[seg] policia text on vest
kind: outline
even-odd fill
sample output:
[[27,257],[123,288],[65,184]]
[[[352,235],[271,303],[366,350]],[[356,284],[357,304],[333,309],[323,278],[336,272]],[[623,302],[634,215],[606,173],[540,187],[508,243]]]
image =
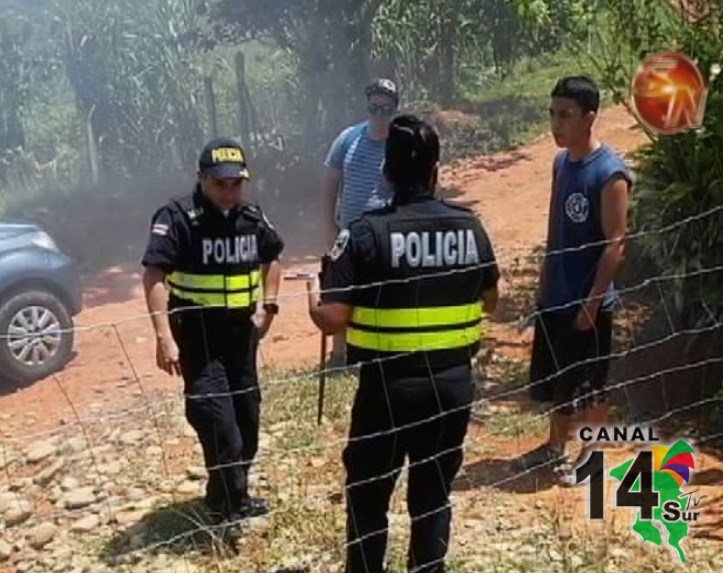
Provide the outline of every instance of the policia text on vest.
[[437,268],[450,267],[457,265],[471,265],[480,263],[474,232],[469,230],[449,231],[445,232],[439,231],[433,233],[427,232],[392,233],[390,237],[392,254],[391,266],[395,268],[399,268],[403,259],[409,267]]
[[[412,204],[374,212],[351,226],[349,243],[336,260],[331,262],[328,283],[331,288],[350,285],[336,283],[347,274],[352,275],[357,286],[353,297],[354,307],[346,332],[348,352],[352,362],[364,362],[381,358],[390,359],[394,366],[455,364],[467,360],[477,352],[482,335],[483,308],[480,291],[493,277],[487,276],[494,272],[483,263],[490,261],[491,248],[485,234],[472,214],[437,201],[423,200]],[[350,273],[343,271],[347,264],[359,266]],[[367,289],[364,284],[379,285]]]
[[215,239],[205,238],[202,240],[203,262],[206,265],[212,262],[219,264],[250,262],[258,261],[258,250],[255,234],[222,239]]

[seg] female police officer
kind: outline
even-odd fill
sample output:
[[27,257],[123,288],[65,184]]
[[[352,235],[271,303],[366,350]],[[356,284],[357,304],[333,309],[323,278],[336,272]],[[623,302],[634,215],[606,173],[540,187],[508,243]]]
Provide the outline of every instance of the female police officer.
[[479,349],[483,309],[490,312],[496,307],[498,273],[492,247],[478,219],[469,211],[434,199],[439,156],[439,139],[432,127],[414,116],[404,115],[393,120],[386,145],[384,174],[395,190],[391,206],[367,214],[342,231],[324,265],[322,281],[325,290],[319,302],[312,282],[308,283],[310,318],[328,335],[346,328],[349,363],[361,363],[360,382],[353,408],[349,442],[343,456],[347,474],[347,573],[382,573],[388,526],[386,515],[390,498],[406,456],[410,461],[408,507],[412,522],[408,564],[410,571],[430,573],[443,571],[451,518],[449,495],[454,478],[463,460],[462,445],[468,423],[473,392],[470,359]]
[[[258,446],[260,396],[257,378],[256,355],[259,338],[265,335],[278,308],[276,304],[280,276],[278,258],[283,248],[283,242],[258,206],[246,202],[242,187],[249,174],[242,148],[232,140],[218,139],[207,144],[200,157],[198,183],[193,194],[172,200],[153,216],[150,239],[143,260],[145,293],[157,338],[157,364],[169,374],[182,374],[185,385],[187,418],[198,434],[209,474],[206,502],[215,521],[233,523],[244,517],[266,512],[266,501],[249,497],[247,489],[248,471]],[[262,285],[264,314],[253,322]],[[169,302],[166,285],[171,289]],[[173,311],[170,322],[167,311]]]

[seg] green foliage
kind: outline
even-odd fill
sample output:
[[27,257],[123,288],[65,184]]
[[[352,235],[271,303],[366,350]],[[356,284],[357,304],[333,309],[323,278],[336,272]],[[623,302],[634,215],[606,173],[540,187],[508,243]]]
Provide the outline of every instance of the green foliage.
[[[47,43],[29,15],[23,15],[9,8],[0,18],[0,76],[3,80],[0,84],[0,155],[9,150],[17,150],[27,144],[27,127],[26,122],[38,95],[51,76],[53,63],[49,53]],[[0,183],[4,178],[0,169]]]
[[299,87],[296,100],[308,149],[315,150],[344,125],[357,118],[362,107],[363,88],[374,73],[370,60],[372,37],[372,23],[377,12],[382,4],[382,0],[238,0],[220,0],[210,13],[220,32],[219,38],[226,43],[237,44],[239,38],[251,39],[258,38],[273,40],[277,46],[293,55],[296,62]]
[[[88,0],[35,0],[4,5],[0,26],[0,73],[11,80],[0,84],[0,181],[4,205],[27,205],[49,193],[60,195],[93,183],[112,188],[131,178],[159,178],[192,168],[203,140],[211,134],[211,113],[203,80],[212,80],[216,107],[216,124],[221,135],[239,136],[247,109],[253,136],[252,159],[273,156],[280,169],[294,169],[303,160],[318,167],[331,139],[343,127],[364,117],[363,87],[373,75],[390,75],[400,81],[406,106],[415,109],[471,103],[474,114],[491,110],[473,107],[488,97],[499,114],[451,131],[450,154],[456,156],[514,146],[538,118],[536,108],[550,87],[523,81],[532,93],[496,95],[493,90],[521,76],[537,78],[532,66],[519,68],[519,61],[532,62],[528,54],[553,53],[577,33],[586,35],[584,0],[446,0],[442,1],[382,0],[171,0],[99,2]],[[246,82],[251,101],[240,102],[235,60],[240,49],[246,54]]]
[[[703,128],[672,136],[651,137],[651,142],[638,151],[634,192],[634,223],[637,230],[665,226],[723,204],[723,161],[720,151],[723,141],[723,86],[717,77],[710,85],[705,121]],[[625,101],[629,82],[641,58],[652,52],[673,49],[679,50],[696,60],[704,76],[708,77],[723,55],[723,39],[720,34],[723,24],[723,2],[717,0],[718,10],[697,21],[691,20],[671,3],[661,3],[654,0],[601,0],[600,6],[619,40],[617,44],[601,50],[592,60],[599,70],[603,83],[614,91],[619,101]],[[720,265],[720,254],[723,250],[723,215],[718,214],[702,218],[664,235],[655,235],[642,241],[644,254],[650,257],[662,272],[685,275]],[[723,274],[710,272],[677,281],[668,292],[682,326],[711,320],[711,315],[723,316]],[[610,44],[603,39],[605,30],[598,27],[601,46]]]
[[[468,69],[479,76],[491,72],[503,78],[511,74],[516,63],[525,58],[546,53],[553,54],[574,39],[586,38],[592,19],[591,3],[581,0],[448,0],[442,2],[419,2],[411,0],[392,0],[383,4],[375,21],[374,56],[390,63],[407,91],[412,93],[411,99],[438,99],[445,85],[450,82],[455,91],[460,70]],[[444,61],[446,43],[453,44],[454,61]]]
[[519,29],[521,36],[518,42],[506,42],[514,46],[521,44],[522,55],[529,55],[543,53],[554,53],[571,41],[587,38],[594,11],[591,2],[582,0],[512,0],[512,2],[502,2],[502,4],[511,4],[514,10],[512,17],[519,21]]
[[11,79],[11,81],[4,80],[0,85],[0,151],[21,146],[25,143],[25,135],[22,124],[23,116],[27,109],[27,105],[30,94],[30,63],[24,53],[28,26],[14,27],[6,20],[1,20],[0,25],[0,77]]
[[62,48],[61,57],[70,83],[84,119],[92,127],[94,139],[98,144],[103,171],[109,175],[129,175],[137,172],[152,173],[178,163],[174,157],[186,162],[196,155],[196,150],[202,138],[200,105],[197,94],[200,72],[180,40],[190,24],[189,3],[161,0],[151,4],[137,0],[127,0],[119,3],[73,2],[56,2],[52,14],[55,24],[55,39]]
[[[664,137],[644,147],[637,153],[638,167],[635,190],[635,226],[639,229],[653,228],[673,223],[723,204],[723,163],[720,152],[723,141],[723,93],[713,93],[710,97],[706,122],[702,129],[675,136]],[[685,275],[720,266],[720,254],[723,248],[723,215],[719,212],[715,215],[701,218],[662,236],[655,235],[643,241],[645,251],[661,269],[669,273]],[[671,299],[679,315],[687,318],[687,323],[710,319],[709,309],[720,318],[723,314],[723,275],[720,271],[697,275],[693,278],[676,280]]]
[[590,29],[590,36],[586,45],[578,38],[578,50],[586,52],[597,71],[597,76],[603,86],[613,92],[617,102],[624,102],[627,94],[629,83],[642,59],[648,54],[663,48],[674,47],[681,28],[675,18],[676,14],[670,3],[656,0],[595,0],[596,9]]

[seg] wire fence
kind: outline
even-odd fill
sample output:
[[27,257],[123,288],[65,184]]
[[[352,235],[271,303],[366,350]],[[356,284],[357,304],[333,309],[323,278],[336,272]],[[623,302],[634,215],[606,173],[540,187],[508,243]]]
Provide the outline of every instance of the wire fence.
[[[389,526],[344,540],[342,502],[354,490],[399,477],[422,466],[439,465],[441,459],[461,451],[467,453],[467,467],[482,464],[492,455],[497,457],[484,479],[466,477],[469,491],[455,493],[450,502],[408,519],[407,526],[455,508],[455,532],[476,521],[466,510],[479,498],[519,498],[515,483],[532,482],[525,491],[542,497],[542,505],[533,512],[524,498],[515,501],[524,510],[560,520],[559,507],[568,507],[574,498],[579,516],[585,511],[573,491],[549,486],[551,470],[545,463],[529,469],[516,469],[515,461],[544,439],[544,425],[549,415],[604,392],[623,396],[619,424],[632,421],[634,405],[629,392],[651,384],[662,392],[665,411],[644,420],[651,427],[676,419],[674,429],[703,449],[721,438],[722,393],[703,396],[672,406],[666,394],[666,380],[685,376],[696,390],[711,376],[723,382],[723,348],[707,348],[707,356],[684,356],[672,365],[661,363],[645,374],[627,371],[626,359],[659,355],[672,345],[721,333],[720,316],[709,309],[709,321],[695,328],[677,330],[668,320],[670,330],[651,341],[613,349],[610,353],[571,363],[543,379],[532,381],[497,380],[497,387],[455,408],[441,408],[431,415],[402,424],[393,422],[377,431],[346,437],[355,373],[371,366],[383,376],[386,366],[420,352],[404,352],[365,363],[286,374],[264,369],[258,387],[206,392],[159,389],[156,374],[143,373],[121,332],[121,325],[150,319],[150,314],[140,314],[114,321],[76,327],[74,334],[107,333],[108,361],[128,373],[109,378],[105,367],[92,371],[105,387],[123,382],[123,388],[116,387],[108,411],[87,415],[96,403],[76,401],[66,385],[67,371],[52,377],[64,407],[73,414],[67,423],[38,430],[13,426],[13,434],[0,437],[0,501],[5,521],[5,536],[16,544],[11,563],[32,563],[23,570],[66,570],[76,563],[70,555],[49,567],[31,529],[42,523],[53,523],[71,531],[59,536],[82,554],[82,537],[97,531],[104,547],[88,552],[107,568],[138,570],[140,560],[172,554],[180,559],[179,570],[196,571],[200,564],[223,569],[228,564],[253,572],[281,566],[288,570],[340,570],[346,550],[392,532],[392,561],[399,560],[401,527]],[[187,465],[202,465],[192,434],[182,420],[184,407],[193,402],[237,398],[259,390],[265,395],[263,434],[268,439],[253,462],[258,488],[270,495],[272,506],[260,533],[253,528],[240,546],[241,556],[252,554],[252,560],[223,555],[221,540],[229,525],[215,526],[205,519],[200,504],[189,506],[189,498],[201,493],[202,480],[183,490]],[[471,410],[475,411],[494,404],[505,405],[511,414],[489,413],[473,423],[464,443],[407,463],[403,470],[390,463],[390,469],[361,480],[343,482],[342,448],[361,443],[376,443]],[[539,412],[530,408],[528,392],[578,368],[607,360],[622,366],[605,389],[597,389]],[[619,301],[633,303],[640,293],[654,286],[662,307],[666,300],[659,286],[714,277],[723,271],[723,264],[684,272],[662,273],[618,290]],[[323,372],[328,376],[330,396],[325,427],[316,428],[310,410],[316,402],[315,383]],[[630,235],[625,241],[671,233],[723,211],[723,205],[667,226]],[[591,300],[586,298],[555,309],[521,309],[523,318],[490,325],[515,331],[548,314]],[[30,463],[29,454],[41,439],[68,458],[57,468],[47,464],[52,455]],[[127,498],[136,483],[155,504],[128,522],[134,506]],[[61,476],[74,477],[93,501],[68,503],[74,483],[62,485]],[[7,511],[25,506],[33,498],[36,513],[8,519]],[[410,285],[459,272],[451,271],[400,281]],[[720,497],[722,470],[704,486]],[[98,523],[83,533],[76,521],[97,515]],[[475,550],[465,552],[455,543],[452,552],[475,562]],[[239,461],[206,467],[209,472],[247,464]],[[354,285],[348,289],[381,288],[395,282]],[[286,337],[288,344],[308,344],[308,336]],[[693,414],[716,419],[685,426]],[[491,509],[489,520],[504,519],[504,511]],[[576,553],[569,545],[562,545],[565,561]],[[303,293],[281,293],[280,300],[307,296]],[[399,514],[401,492],[396,494],[391,507]],[[590,535],[592,525],[583,522],[580,535]],[[714,539],[719,532],[711,527],[700,530]],[[207,557],[204,540],[212,540],[212,557]],[[75,451],[68,451],[68,440],[75,439]],[[503,258],[497,262],[503,268],[512,262]],[[261,341],[261,351],[267,351],[268,341]],[[486,426],[496,416],[494,431]],[[12,333],[2,333],[0,339],[13,338]],[[391,414],[393,408],[387,396],[386,407]],[[238,525],[248,527],[249,520],[239,520]],[[546,254],[555,257],[571,249]],[[432,570],[433,562],[418,570]],[[617,530],[615,540],[625,537]]]

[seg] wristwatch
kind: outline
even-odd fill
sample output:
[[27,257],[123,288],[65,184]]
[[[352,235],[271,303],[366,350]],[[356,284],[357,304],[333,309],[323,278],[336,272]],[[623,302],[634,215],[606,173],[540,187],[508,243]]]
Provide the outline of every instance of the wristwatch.
[[268,314],[273,315],[277,315],[279,312],[279,307],[277,303],[263,303],[262,307],[264,311]]

